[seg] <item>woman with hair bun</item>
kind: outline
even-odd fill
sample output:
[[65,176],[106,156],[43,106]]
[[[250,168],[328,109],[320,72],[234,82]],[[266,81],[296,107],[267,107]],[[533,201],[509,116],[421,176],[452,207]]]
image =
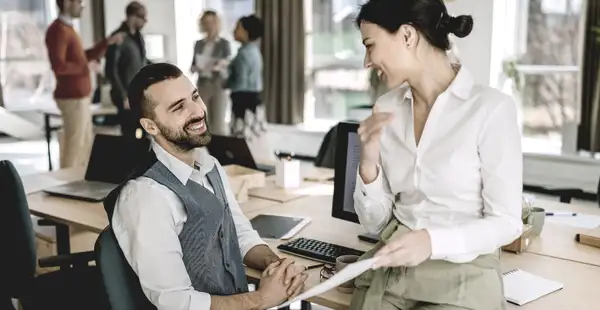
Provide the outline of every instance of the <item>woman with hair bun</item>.
[[442,0],[370,0],[361,7],[357,22],[366,50],[365,67],[376,71],[390,90],[379,98],[374,107],[372,115],[362,122],[358,131],[361,141],[361,155],[354,197],[356,211],[363,227],[371,233],[379,234],[381,241],[360,259],[376,257],[373,268],[357,278],[351,309],[449,310],[454,309],[505,310],[502,277],[499,258],[500,248],[518,238],[522,231],[521,210],[522,188],[522,153],[516,106],[513,100],[499,91],[477,83],[465,67],[452,63],[447,54],[450,47],[449,35],[466,38],[473,28],[472,16],[451,16]]

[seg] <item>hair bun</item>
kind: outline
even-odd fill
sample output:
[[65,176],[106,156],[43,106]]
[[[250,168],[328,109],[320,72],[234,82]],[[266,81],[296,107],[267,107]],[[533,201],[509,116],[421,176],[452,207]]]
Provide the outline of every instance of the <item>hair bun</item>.
[[456,17],[450,17],[447,27],[448,31],[453,34],[457,37],[461,38],[465,37],[469,35],[473,28],[473,20],[472,16],[468,15],[461,15]]

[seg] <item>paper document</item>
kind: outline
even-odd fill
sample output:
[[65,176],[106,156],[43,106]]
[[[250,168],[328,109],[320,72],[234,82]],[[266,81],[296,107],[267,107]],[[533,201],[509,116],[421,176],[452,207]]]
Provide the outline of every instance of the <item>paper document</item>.
[[600,216],[579,213],[575,216],[562,215],[552,216],[546,216],[546,221],[556,224],[563,225],[571,226],[575,227],[580,228],[592,229],[600,226]]
[[294,299],[277,306],[278,309],[286,307],[299,300],[305,300],[309,298],[320,294],[330,290],[348,281],[353,279],[371,268],[376,259],[375,257],[348,265],[340,271],[335,273],[330,279],[310,289],[294,298]]
[[198,69],[206,71],[210,71],[210,68],[208,67],[212,62],[212,58],[201,54],[196,54],[195,57],[195,65]]
[[34,175],[30,176],[27,176],[22,179],[23,184],[26,195],[32,194],[47,189],[54,187],[63,185],[69,183],[69,181],[60,180],[50,176],[42,175]]

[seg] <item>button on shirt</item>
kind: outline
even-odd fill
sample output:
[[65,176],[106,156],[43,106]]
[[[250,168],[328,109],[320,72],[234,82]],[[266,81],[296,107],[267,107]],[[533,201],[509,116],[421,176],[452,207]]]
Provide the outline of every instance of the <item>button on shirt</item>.
[[[211,299],[209,294],[194,290],[182,258],[182,249],[178,237],[187,219],[185,209],[180,199],[166,187],[149,178],[141,177],[127,183],[121,192],[115,207],[112,223],[116,238],[127,260],[139,278],[143,291],[149,300],[160,310],[210,309]],[[196,156],[198,171],[171,155],[153,141],[152,147],[158,159],[184,184],[191,181],[197,182],[212,192],[214,191],[205,175],[216,165],[224,186],[235,226],[242,257],[253,247],[264,243],[242,212],[230,188],[226,174],[218,162],[211,156],[198,150]]]
[[515,240],[522,232],[521,210],[522,190],[522,152],[516,105],[511,98],[490,87],[475,85],[472,76],[465,68],[460,68],[451,85],[436,100],[431,110],[417,147],[415,140],[412,106],[413,102],[410,87],[403,85],[381,96],[377,102],[379,110],[395,114],[392,123],[384,128],[381,137],[380,163],[376,180],[366,186],[359,174],[354,194],[355,208],[362,225],[371,233],[380,233],[393,216],[412,230],[426,229],[430,235],[432,250],[431,259],[441,259],[459,263],[471,261],[479,255],[493,253],[500,247]]

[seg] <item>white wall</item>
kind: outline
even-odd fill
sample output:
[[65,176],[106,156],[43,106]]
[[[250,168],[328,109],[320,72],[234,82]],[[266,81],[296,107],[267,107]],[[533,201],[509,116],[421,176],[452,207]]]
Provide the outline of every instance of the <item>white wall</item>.
[[461,15],[472,15],[474,22],[473,30],[470,35],[464,38],[455,38],[456,45],[458,49],[461,62],[473,75],[477,83],[488,85],[490,81],[490,67],[492,51],[492,40],[493,18],[494,0],[455,0],[447,3],[449,13],[454,16]]

